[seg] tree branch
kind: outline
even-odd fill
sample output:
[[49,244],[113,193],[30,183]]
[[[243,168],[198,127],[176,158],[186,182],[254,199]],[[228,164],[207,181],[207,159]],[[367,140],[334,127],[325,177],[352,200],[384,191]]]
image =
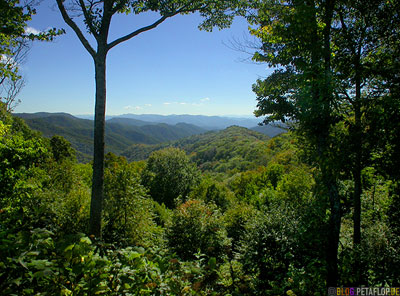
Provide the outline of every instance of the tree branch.
[[[185,13],[197,11],[202,9],[206,9],[211,5],[211,1],[207,3],[204,6],[200,5],[196,7],[190,7],[190,4],[187,4],[176,10],[165,14],[162,17],[152,24],[141,28],[133,32],[115,40],[112,42],[108,44],[107,50],[109,50],[115,46],[136,36],[146,31],[156,28],[156,27],[167,19],[181,13]],[[113,13],[117,12],[117,8],[114,8]]]
[[56,0],[59,9],[65,22],[73,29],[76,34],[83,45],[92,57],[95,58],[96,54],[96,52],[92,47],[79,28],[76,24],[70,17],[66,11],[66,10],[63,4],[63,0]]
[[[108,50],[119,44],[132,38],[144,32],[155,28],[160,24],[166,20],[166,19],[175,15],[179,13],[180,12],[175,12],[175,13],[162,16],[162,17],[152,24],[141,28],[133,32],[115,40],[112,42],[108,44]],[[56,0],[58,1],[60,0]]]
[[105,46],[105,47],[108,52],[109,48],[107,46],[108,35],[111,22],[111,19],[114,13],[112,10],[113,2],[114,1],[105,1],[104,4],[103,11],[103,15],[100,28],[99,29],[99,36],[102,37],[102,40],[99,39],[98,42],[102,42]]
[[86,8],[83,0],[79,0],[79,3],[81,8],[83,12],[84,17],[88,26],[90,31],[96,39],[97,41],[98,34],[94,27],[90,16],[87,9]]

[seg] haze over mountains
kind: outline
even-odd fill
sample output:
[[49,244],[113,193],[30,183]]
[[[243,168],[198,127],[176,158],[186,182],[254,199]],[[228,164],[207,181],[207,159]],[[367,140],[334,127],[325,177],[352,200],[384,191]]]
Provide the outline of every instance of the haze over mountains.
[[[106,126],[106,133],[105,137],[106,145],[106,151],[121,154],[130,147],[135,144],[141,144],[154,145],[174,141],[194,135],[201,134],[211,130],[220,130],[235,125],[253,129],[272,137],[283,132],[281,128],[270,126],[256,126],[260,120],[255,118],[239,118],[212,116],[192,115],[145,115],[125,114],[127,115],[115,116],[108,118]],[[24,119],[30,127],[41,132],[45,137],[51,137],[55,135],[59,135],[65,137],[79,153],[78,156],[79,160],[84,161],[90,159],[93,152],[92,141],[93,143],[93,120],[80,118],[71,115],[66,113],[51,113],[42,112],[38,113],[17,113],[13,115]]]
[[[107,116],[108,123],[109,122],[120,120],[124,120],[126,122],[130,122],[125,119],[132,119],[137,125],[144,124],[149,124],[164,123],[172,125],[179,123],[185,123],[195,125],[208,130],[215,130],[224,129],[230,126],[235,125],[245,127],[250,129],[258,125],[262,120],[262,118],[250,117],[213,116],[197,115],[190,115],[186,114],[180,115],[169,115],[147,114],[122,114],[124,115],[112,116]],[[84,119],[93,119],[93,115],[76,115],[76,117]],[[274,126],[268,126],[271,134]],[[276,133],[281,133],[282,129],[277,128]]]

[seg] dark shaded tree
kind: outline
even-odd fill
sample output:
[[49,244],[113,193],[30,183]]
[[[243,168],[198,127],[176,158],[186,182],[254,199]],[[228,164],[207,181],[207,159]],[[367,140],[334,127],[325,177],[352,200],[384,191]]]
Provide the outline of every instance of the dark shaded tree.
[[64,137],[55,135],[57,136],[53,136],[50,140],[50,147],[53,154],[54,159],[58,162],[61,162],[68,159],[72,160],[77,157],[76,156],[76,151],[71,147],[71,143],[67,141]]
[[327,286],[336,286],[338,278],[337,258],[340,229],[341,213],[337,182],[338,175],[337,156],[331,148],[338,139],[332,136],[336,123],[339,119],[335,109],[335,98],[333,94],[333,90],[331,58],[332,54],[331,41],[335,1],[263,1],[253,22],[260,27],[251,32],[263,41],[261,49],[253,58],[259,62],[265,62],[276,69],[266,80],[258,80],[253,89],[257,95],[258,104],[255,113],[258,117],[266,115],[264,123],[275,121],[293,121],[297,123],[297,127],[313,152],[313,161],[320,171],[319,181],[323,185],[322,190],[328,197],[330,207],[329,224],[329,231],[326,242]]
[[[347,1],[339,1],[336,10],[336,24],[332,40],[334,44],[333,69],[336,83],[335,92],[345,118],[348,140],[343,139],[347,144],[346,152],[347,164],[343,169],[354,182],[353,205],[353,213],[354,231],[353,240],[355,256],[354,273],[355,280],[352,284],[358,287],[363,281],[362,270],[365,270],[360,261],[361,231],[361,195],[363,191],[362,172],[371,162],[371,154],[378,141],[369,141],[372,139],[366,134],[372,132],[365,119],[369,110],[374,109],[374,101],[378,101],[390,89],[382,85],[388,84],[377,73],[374,69],[381,68],[377,64],[381,51],[386,51],[394,43],[388,38],[398,34],[398,30],[393,24],[398,23],[398,16],[394,2],[378,0],[368,1],[349,0]],[[392,63],[396,61],[395,54],[394,58]],[[390,68],[386,62],[385,67]]]

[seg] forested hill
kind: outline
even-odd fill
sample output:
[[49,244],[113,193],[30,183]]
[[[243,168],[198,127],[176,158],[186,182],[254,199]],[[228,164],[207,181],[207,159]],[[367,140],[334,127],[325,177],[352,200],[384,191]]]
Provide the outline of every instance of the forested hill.
[[[106,124],[106,151],[119,154],[133,144],[137,143],[154,144],[176,140],[199,133],[205,132],[205,130],[199,127],[190,124],[182,123],[171,125],[160,123],[155,124],[130,120],[126,121],[111,121]],[[81,161],[90,159],[93,152],[93,120],[80,119],[69,114],[65,113],[45,113],[44,112],[31,114],[23,113],[13,115],[24,119],[31,128],[42,132],[45,137],[51,137],[55,135],[60,135],[67,139],[78,152],[78,156]]]
[[[215,116],[193,115],[168,115],[146,114],[136,115],[138,114],[123,114],[125,115],[114,116],[107,120],[108,124],[111,122],[137,126],[150,125],[155,125],[160,123],[164,123],[170,125],[175,125],[181,123],[185,123],[197,126],[205,130],[221,130],[234,125],[248,128],[272,137],[273,137],[287,131],[278,125],[270,124],[260,126],[261,118],[249,117],[233,117]],[[93,115],[77,115],[78,118],[89,119],[93,119]]]
[[214,131],[188,137],[169,144],[158,144],[154,145],[134,144],[121,154],[131,161],[147,159],[151,152],[162,149],[169,146],[176,147],[184,150],[199,167],[204,171],[225,172],[235,169],[241,171],[258,167],[266,164],[268,160],[266,158],[269,154],[267,153],[269,136],[248,129],[243,127],[231,126],[224,130],[220,131]]

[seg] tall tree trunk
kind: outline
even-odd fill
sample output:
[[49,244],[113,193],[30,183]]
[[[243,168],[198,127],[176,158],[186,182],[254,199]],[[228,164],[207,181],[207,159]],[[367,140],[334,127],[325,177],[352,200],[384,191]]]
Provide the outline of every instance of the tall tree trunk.
[[[326,167],[324,179],[325,186],[328,191],[331,211],[329,222],[329,232],[327,254],[327,287],[333,287],[337,286],[339,277],[338,272],[338,251],[341,223],[341,212],[340,197],[338,191],[338,187],[335,172]],[[324,45],[323,49],[324,63],[324,87],[322,91],[326,107],[330,110],[331,101],[333,100],[332,94],[331,61],[331,28],[335,4],[335,0],[327,0],[325,3],[325,14],[324,18],[325,26],[323,30]],[[324,148],[329,154],[329,148],[327,144]],[[332,123],[331,118],[329,120],[329,128]],[[329,117],[331,117],[331,111],[329,111]]]
[[94,132],[94,148],[93,171],[92,196],[91,200],[89,233],[101,239],[101,227],[102,211],[104,179],[104,161],[105,139],[105,117],[106,95],[106,50],[101,50],[100,45],[97,54],[94,59],[95,69],[95,82],[96,86],[95,107]]
[[[329,147],[330,137],[330,130],[334,123],[331,111],[332,94],[331,63],[331,26],[335,4],[335,0],[328,0],[324,2],[325,13],[323,21],[325,25],[323,31],[322,48],[318,50],[316,47],[312,49],[312,63],[314,69],[320,67],[319,64],[322,58],[323,64],[323,68],[317,71],[313,80],[317,81],[321,79],[319,74],[323,74],[323,84],[318,83],[313,86],[313,100],[321,103],[315,111],[319,120],[316,124],[315,136],[317,140],[317,148],[322,178],[322,182],[329,198],[330,212],[327,237],[326,260],[327,269],[326,280],[327,287],[336,287],[338,283],[338,251],[341,222],[341,208],[336,173],[331,166],[336,160],[334,154],[333,157]],[[318,44],[319,37],[315,29],[313,44]],[[315,25],[317,28],[316,16],[314,16]]]
[[355,123],[354,145],[355,149],[355,160],[353,173],[354,183],[354,194],[353,198],[354,206],[354,212],[353,221],[354,225],[353,244],[353,248],[355,252],[354,274],[355,278],[354,286],[360,286],[362,279],[360,252],[361,238],[361,203],[362,185],[361,181],[362,159],[362,141],[361,108],[361,90],[360,67],[360,59],[358,53],[355,58],[355,78],[356,96],[354,105]]
[[336,287],[338,282],[338,250],[340,233],[341,221],[341,213],[340,196],[339,196],[337,184],[333,176],[330,176],[325,179],[324,184],[328,191],[329,195],[330,206],[331,212],[329,220],[329,230],[328,237],[327,256],[326,258],[327,262],[327,287]]

